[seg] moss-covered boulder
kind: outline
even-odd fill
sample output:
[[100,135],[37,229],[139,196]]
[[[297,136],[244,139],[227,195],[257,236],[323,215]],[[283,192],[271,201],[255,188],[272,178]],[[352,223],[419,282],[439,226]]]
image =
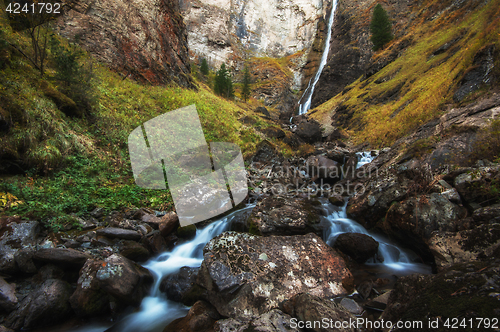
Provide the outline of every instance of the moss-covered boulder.
[[73,117],[82,117],[83,113],[77,106],[75,102],[70,98],[57,90],[46,81],[41,81],[40,87],[43,93],[55,103],[59,110],[60,110],[67,115]]

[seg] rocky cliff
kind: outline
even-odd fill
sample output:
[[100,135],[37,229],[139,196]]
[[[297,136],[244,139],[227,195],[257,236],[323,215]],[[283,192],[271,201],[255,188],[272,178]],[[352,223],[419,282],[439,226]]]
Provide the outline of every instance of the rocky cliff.
[[142,1],[138,0],[126,1],[120,0],[116,1],[106,0],[96,2],[91,0],[75,0],[72,4],[72,8],[57,21],[57,28],[61,35],[77,42],[99,59],[126,76],[130,76],[134,79],[155,84],[163,84],[174,81],[184,86],[191,86],[190,72],[187,43],[186,29],[176,0]]

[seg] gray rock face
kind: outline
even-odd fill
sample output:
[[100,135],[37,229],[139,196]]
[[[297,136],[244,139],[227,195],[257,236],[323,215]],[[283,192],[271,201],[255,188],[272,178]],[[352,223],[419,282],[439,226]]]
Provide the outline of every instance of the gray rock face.
[[114,1],[108,0],[97,2],[85,0],[74,2],[69,12],[61,16],[57,22],[57,28],[62,35],[71,40],[75,40],[78,35],[77,42],[99,59],[126,76],[131,76],[135,79],[155,84],[163,84],[174,81],[184,86],[192,86],[192,82],[188,75],[190,71],[185,26],[179,8],[178,2],[169,0],[151,1]]
[[112,296],[125,303],[133,305],[137,305],[147,293],[153,281],[153,278],[148,270],[124,257],[117,254],[113,254],[105,260],[96,273],[96,278],[99,282],[100,288]]
[[196,281],[197,276],[199,268],[182,267],[178,273],[173,275],[168,276],[167,278],[163,279],[160,285],[160,290],[166,294],[169,299],[178,302],[184,303],[188,305],[192,305],[194,303],[185,303],[190,301],[188,301],[189,292],[193,287]]
[[464,200],[469,203],[476,202],[480,202],[489,199],[491,195],[488,191],[486,182],[497,181],[500,179],[500,166],[494,167],[482,167],[465,172],[459,175],[455,178],[454,185]]
[[61,321],[71,313],[71,308],[69,301],[72,291],[71,286],[66,282],[56,279],[49,279],[44,282],[34,291],[21,301],[18,308],[9,315],[6,320],[7,326],[15,330],[36,328],[53,325]]
[[344,261],[316,235],[258,237],[243,233],[226,232],[208,242],[204,250],[204,259],[198,277],[198,284],[207,290],[207,298],[217,309],[221,315],[244,321],[249,321],[276,307],[283,301],[289,299],[295,294],[306,292],[321,297],[330,297],[345,294],[347,289],[352,288],[353,282],[351,273],[346,267]]

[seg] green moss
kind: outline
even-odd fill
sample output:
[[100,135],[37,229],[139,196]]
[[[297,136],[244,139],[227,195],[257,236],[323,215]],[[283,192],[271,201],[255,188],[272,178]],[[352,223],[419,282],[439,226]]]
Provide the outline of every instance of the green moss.
[[185,238],[183,239],[195,237],[194,236],[196,235],[196,226],[192,224],[187,226],[177,228],[177,236],[180,238]]

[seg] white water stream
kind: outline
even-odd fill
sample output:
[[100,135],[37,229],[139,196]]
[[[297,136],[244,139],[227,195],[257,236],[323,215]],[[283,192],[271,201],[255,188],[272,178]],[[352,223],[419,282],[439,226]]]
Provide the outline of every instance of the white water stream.
[[[331,32],[337,6],[338,0],[332,0],[332,7],[329,18],[328,22],[327,31],[327,38],[326,38],[323,52],[320,64],[316,73],[314,77],[310,80],[306,89],[299,102],[299,115],[305,114],[309,110],[311,105],[311,101],[315,87],[321,75],[323,69],[327,62],[331,38]],[[305,97],[305,99],[302,103],[302,101]]]
[[[163,278],[179,271],[182,266],[199,267],[203,259],[203,248],[210,240],[230,228],[231,222],[243,213],[250,213],[255,205],[249,205],[244,208],[236,211],[214,222],[202,229],[198,229],[194,239],[178,246],[174,250],[163,253],[147,262],[144,267],[148,268],[155,277],[155,281],[149,296],[144,298],[138,311],[128,315],[108,330],[102,326],[87,326],[72,332],[100,332],[104,331],[115,332],[160,332],[174,319],[185,316],[189,308],[179,303],[169,300],[158,289]],[[423,273],[430,273],[430,267],[424,264],[414,263],[416,256],[389,242],[385,237],[368,231],[355,221],[347,218],[346,210],[347,200],[342,208],[334,207],[326,199],[322,206],[327,212],[326,220],[331,226],[324,231],[325,242],[332,245],[337,236],[342,233],[351,232],[366,234],[372,237],[379,242],[378,260],[373,259],[365,264],[380,267],[381,270],[389,270],[402,275],[416,272]],[[367,163],[371,162],[374,158],[370,152],[358,153],[358,168]]]

